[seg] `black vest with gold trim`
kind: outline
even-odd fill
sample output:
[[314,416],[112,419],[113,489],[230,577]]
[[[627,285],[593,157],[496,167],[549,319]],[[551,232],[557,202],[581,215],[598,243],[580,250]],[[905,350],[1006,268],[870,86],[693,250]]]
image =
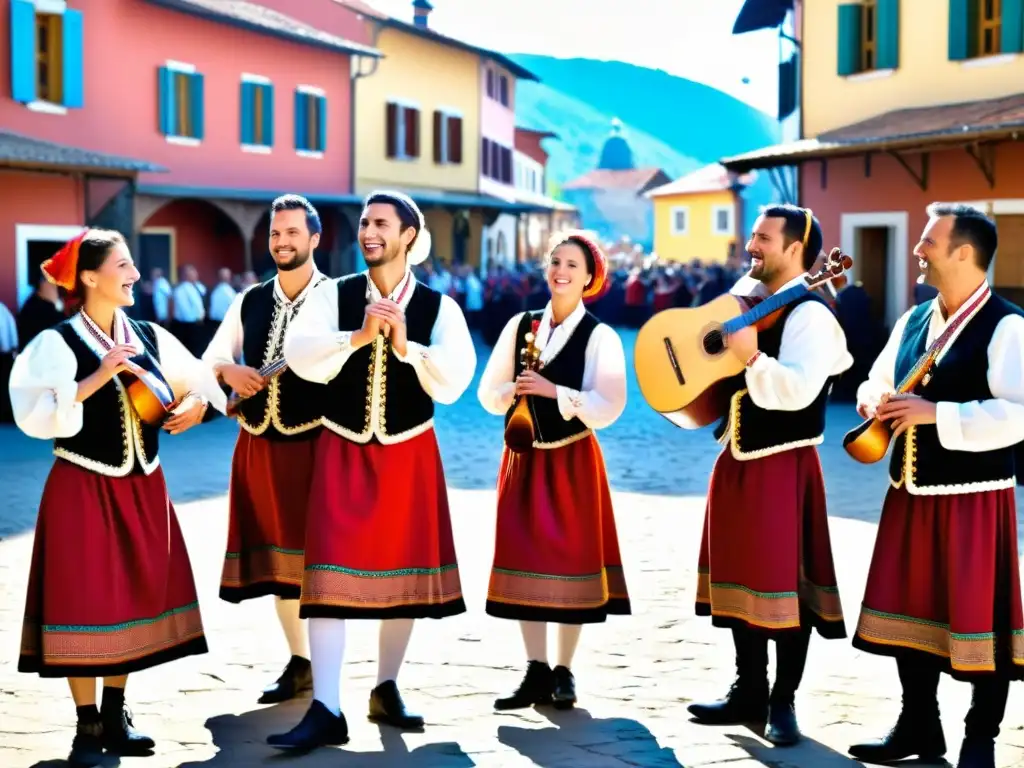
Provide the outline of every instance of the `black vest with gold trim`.
[[[345,363],[338,375],[328,383],[324,411],[324,427],[352,441],[363,445],[374,439],[385,444],[401,442],[421,434],[431,427],[434,413],[434,401],[423,388],[412,365],[399,360],[392,351],[390,341],[379,335],[374,341],[355,351]],[[429,347],[432,331],[440,310],[442,294],[421,283],[416,283],[404,312],[408,341]],[[339,330],[355,332],[363,326],[369,276],[358,274],[340,279],[337,286],[338,294]]]

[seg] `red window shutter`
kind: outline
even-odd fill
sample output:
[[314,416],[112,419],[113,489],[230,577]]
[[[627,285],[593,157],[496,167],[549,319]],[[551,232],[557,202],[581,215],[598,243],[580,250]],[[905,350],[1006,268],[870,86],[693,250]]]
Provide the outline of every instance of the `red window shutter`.
[[434,162],[440,164],[444,162],[442,136],[444,115],[439,111],[435,110],[433,114],[433,148]]
[[419,110],[408,107],[404,109],[405,115],[405,154],[411,158],[417,158],[420,156],[419,135]]
[[386,156],[393,159],[397,154],[397,105],[389,102],[386,106]]
[[448,134],[449,162],[456,164],[461,164],[463,160],[462,145],[462,118],[458,117],[448,117]]

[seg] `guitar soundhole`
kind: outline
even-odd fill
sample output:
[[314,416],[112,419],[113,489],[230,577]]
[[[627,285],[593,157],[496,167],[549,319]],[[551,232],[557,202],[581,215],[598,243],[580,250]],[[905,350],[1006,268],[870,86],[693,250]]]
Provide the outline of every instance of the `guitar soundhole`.
[[725,351],[724,335],[721,330],[715,329],[707,332],[703,338],[703,348],[706,354],[711,355],[718,355]]

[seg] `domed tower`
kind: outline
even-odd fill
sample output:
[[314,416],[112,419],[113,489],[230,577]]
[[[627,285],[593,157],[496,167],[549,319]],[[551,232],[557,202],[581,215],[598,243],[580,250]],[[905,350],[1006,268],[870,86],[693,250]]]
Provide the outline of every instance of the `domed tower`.
[[623,135],[622,121],[615,117],[612,121],[611,132],[603,146],[597,168],[601,170],[622,171],[635,169],[633,154],[628,142]]

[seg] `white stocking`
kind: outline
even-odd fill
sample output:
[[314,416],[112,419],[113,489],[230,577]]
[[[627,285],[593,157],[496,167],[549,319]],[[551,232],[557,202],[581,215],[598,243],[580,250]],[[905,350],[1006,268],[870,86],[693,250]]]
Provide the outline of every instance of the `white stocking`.
[[340,678],[345,646],[346,632],[346,624],[344,620],[327,618],[312,618],[308,619],[313,681],[313,697],[320,702],[335,715],[340,714]]
[[577,625],[559,624],[558,642],[557,665],[566,667],[571,670],[572,666],[572,662],[580,639],[582,629],[582,625]]
[[378,686],[387,681],[396,681],[411,637],[414,625],[414,619],[392,619],[382,620],[379,633]]
[[275,599],[275,606],[280,623],[285,635],[291,655],[309,659],[310,653],[306,626],[299,616],[300,601],[298,599],[286,600],[278,596]]
[[548,663],[547,644],[547,624],[543,622],[537,622],[519,621],[527,656],[529,661],[536,661],[546,664]]

